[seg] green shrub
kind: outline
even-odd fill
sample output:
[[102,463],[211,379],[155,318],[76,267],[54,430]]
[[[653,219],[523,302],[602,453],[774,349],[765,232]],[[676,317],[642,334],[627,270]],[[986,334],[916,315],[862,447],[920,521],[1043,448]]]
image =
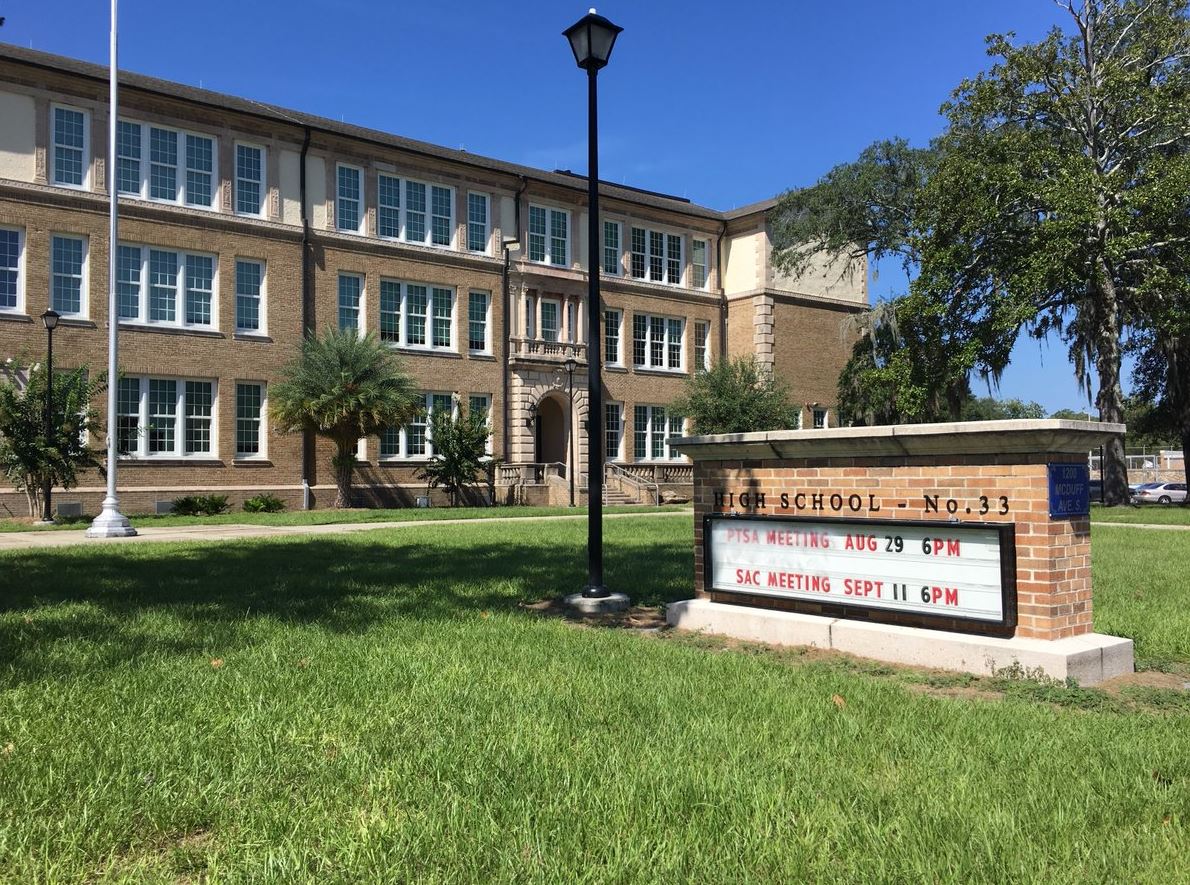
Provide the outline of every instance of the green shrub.
[[245,500],[243,504],[243,511],[250,513],[272,513],[284,511],[286,505],[283,500],[276,496],[266,493],[262,493],[254,496]]
[[198,498],[201,510],[204,515],[212,516],[228,512],[230,509],[228,496],[224,495],[205,495]]
[[173,514],[183,516],[196,516],[202,514],[202,498],[199,496],[183,496],[172,500]]

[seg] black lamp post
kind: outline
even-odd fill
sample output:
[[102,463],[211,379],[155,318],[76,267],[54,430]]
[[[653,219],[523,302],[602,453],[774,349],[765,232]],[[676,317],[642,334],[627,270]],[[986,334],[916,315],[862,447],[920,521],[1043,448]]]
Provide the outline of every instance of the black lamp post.
[[[45,442],[47,449],[53,445],[53,401],[52,396],[53,374],[53,333],[59,323],[60,315],[50,308],[42,314],[41,318],[47,331],[47,364],[44,421]],[[43,513],[41,523],[53,523],[51,499],[52,489],[52,480],[48,474],[43,482]]]
[[588,73],[588,199],[589,207],[587,271],[589,280],[587,338],[588,384],[588,582],[582,593],[584,599],[605,599],[611,595],[603,583],[602,538],[602,461],[603,411],[601,384],[601,352],[599,346],[599,331],[601,327],[599,256],[599,239],[601,228],[599,221],[597,107],[597,74],[607,63],[618,35],[623,29],[601,16],[592,7],[587,15],[563,32],[570,44],[578,66]]
[[569,417],[567,425],[567,451],[569,482],[569,506],[573,508],[575,504],[575,475],[577,471],[577,459],[574,455],[573,435],[574,405],[574,375],[577,365],[576,359],[571,355],[566,358],[564,365],[568,378]]

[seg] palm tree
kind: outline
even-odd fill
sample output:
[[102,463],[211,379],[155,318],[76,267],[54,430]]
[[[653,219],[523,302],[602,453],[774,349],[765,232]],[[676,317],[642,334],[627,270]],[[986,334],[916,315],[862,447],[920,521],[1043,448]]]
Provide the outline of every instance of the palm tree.
[[310,431],[332,441],[337,449],[332,461],[337,487],[336,508],[350,507],[352,494],[352,477],[358,440],[366,436],[378,434],[386,428],[405,424],[417,414],[421,400],[416,395],[412,381],[395,355],[372,335],[360,336],[353,330],[342,331],[329,328],[320,336],[310,335],[304,341],[298,358],[283,369],[282,378],[270,391],[271,414],[281,432]]

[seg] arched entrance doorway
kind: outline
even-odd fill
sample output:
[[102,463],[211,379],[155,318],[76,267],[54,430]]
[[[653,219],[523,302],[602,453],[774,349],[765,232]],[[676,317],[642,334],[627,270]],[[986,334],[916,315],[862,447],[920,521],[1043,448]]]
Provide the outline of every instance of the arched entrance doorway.
[[570,461],[567,455],[567,419],[565,407],[560,397],[548,394],[539,401],[535,422],[536,442],[536,462],[541,463],[551,463],[558,462],[566,464]]

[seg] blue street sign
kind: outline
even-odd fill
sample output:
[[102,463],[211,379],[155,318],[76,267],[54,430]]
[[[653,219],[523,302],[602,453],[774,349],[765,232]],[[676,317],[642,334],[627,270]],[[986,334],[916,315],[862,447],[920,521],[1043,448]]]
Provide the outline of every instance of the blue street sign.
[[1090,510],[1090,482],[1089,467],[1086,462],[1080,463],[1048,463],[1049,514],[1051,518],[1064,518],[1089,515]]

